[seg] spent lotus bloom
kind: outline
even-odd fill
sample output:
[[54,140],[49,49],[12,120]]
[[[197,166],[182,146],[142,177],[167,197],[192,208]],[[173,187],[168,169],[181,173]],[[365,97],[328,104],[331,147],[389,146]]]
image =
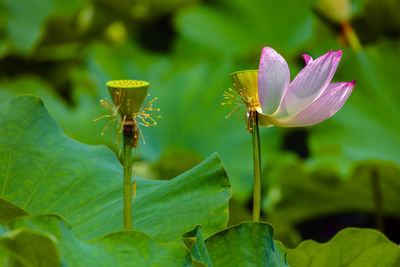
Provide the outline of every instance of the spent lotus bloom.
[[[319,123],[331,117],[344,105],[351,93],[355,85],[355,81],[349,82],[331,82],[339,63],[343,51],[331,51],[314,60],[308,55],[303,55],[306,65],[291,82],[289,68],[284,58],[273,49],[269,47],[264,47],[261,55],[259,69],[257,75],[253,75],[257,70],[237,72],[231,75],[238,93],[242,99],[251,97],[251,106],[244,101],[247,108],[247,113],[252,110],[257,111],[259,125],[266,126],[294,127],[309,126]],[[241,75],[238,80],[238,72]],[[253,94],[250,97],[249,92]]]

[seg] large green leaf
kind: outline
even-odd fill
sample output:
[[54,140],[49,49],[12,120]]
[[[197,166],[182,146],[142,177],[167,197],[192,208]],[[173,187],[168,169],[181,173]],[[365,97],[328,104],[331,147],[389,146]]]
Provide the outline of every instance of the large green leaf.
[[273,239],[273,227],[264,223],[254,223],[246,222],[222,231],[212,236],[205,241],[213,266],[264,266],[279,267],[288,266],[286,259],[286,252],[276,244]]
[[288,50],[296,48],[310,39],[312,33],[313,19],[310,5],[310,1],[284,1],[234,0],[232,1],[222,1],[217,8],[205,5],[201,6],[195,6],[181,12],[176,20],[176,27],[181,36],[202,45],[213,49],[221,53],[229,53],[243,55],[249,54],[254,48],[258,49],[266,45]]
[[292,267],[318,267],[322,266],[327,267],[379,267],[377,266],[393,267],[400,266],[400,248],[394,243],[390,241],[381,233],[374,230],[368,229],[347,228],[339,233],[328,242],[321,244],[311,240],[304,241],[295,249],[287,249],[287,260]]
[[[31,214],[51,212],[59,214],[71,224],[76,235],[82,239],[97,237],[122,228],[122,169],[114,154],[104,147],[84,145],[66,137],[57,124],[46,111],[40,99],[28,96],[14,97],[0,106],[0,180],[1,197],[24,209]],[[225,227],[228,219],[228,201],[231,195],[231,189],[223,166],[215,153],[208,160],[189,171],[170,181],[154,181],[138,178],[137,184],[138,196],[133,202],[133,228],[144,232],[158,239],[175,239],[198,224],[203,226],[205,236],[209,236]]]
[[85,266],[191,266],[191,260],[189,252],[183,245],[172,243],[165,244],[153,242],[148,236],[143,233],[138,231],[114,232],[100,238],[81,242],[64,222],[55,216],[45,215],[39,215],[19,219],[11,225],[12,231],[0,237],[0,245],[7,250],[13,252],[9,255],[24,264],[22,266],[60,266],[60,258],[61,256],[62,266],[72,266],[76,267]]
[[385,161],[390,161],[400,164],[400,140],[400,120],[398,115],[400,111],[398,88],[400,77],[397,72],[400,53],[400,43],[382,43],[377,46],[372,46],[358,53],[345,52],[337,75],[336,80],[341,81],[357,80],[354,90],[345,106],[332,118],[314,128],[311,133],[310,144],[313,157],[313,163],[333,162],[344,171],[348,170],[353,163],[362,160],[375,159]]

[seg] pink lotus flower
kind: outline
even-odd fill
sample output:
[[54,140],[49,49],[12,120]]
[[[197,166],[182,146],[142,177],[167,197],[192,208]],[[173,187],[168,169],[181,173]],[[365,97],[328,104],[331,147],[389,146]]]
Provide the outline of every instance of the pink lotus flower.
[[274,125],[282,127],[287,127],[310,126],[321,122],[333,116],[344,104],[350,95],[356,82],[341,82],[331,83],[331,80],[338,66],[342,53],[341,51],[331,51],[314,60],[309,55],[303,55],[306,65],[291,82],[289,68],[284,58],[273,49],[269,47],[264,47],[261,56],[258,74],[258,94],[261,111],[258,109],[260,125],[267,126]]

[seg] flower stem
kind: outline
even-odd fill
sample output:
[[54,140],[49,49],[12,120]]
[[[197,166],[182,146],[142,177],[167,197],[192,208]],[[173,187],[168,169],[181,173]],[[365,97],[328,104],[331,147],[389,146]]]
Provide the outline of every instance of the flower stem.
[[261,200],[261,166],[260,143],[259,130],[258,123],[258,119],[257,112],[250,112],[249,115],[250,124],[252,135],[253,150],[254,172],[254,176],[253,199],[253,221],[257,222],[260,220]]
[[362,50],[362,45],[357,35],[352,26],[348,23],[344,23],[340,26],[342,26],[342,31],[351,48],[356,52]]
[[132,125],[125,125],[123,132],[123,151],[124,157],[123,163],[124,167],[123,180],[123,196],[124,206],[123,210],[124,214],[124,230],[132,230],[132,187],[131,183],[132,173],[132,161],[131,157],[132,151],[132,140],[133,136]]

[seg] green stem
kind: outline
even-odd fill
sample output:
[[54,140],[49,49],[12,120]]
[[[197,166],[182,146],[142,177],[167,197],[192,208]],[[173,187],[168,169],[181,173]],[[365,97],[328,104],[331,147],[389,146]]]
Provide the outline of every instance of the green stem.
[[132,174],[132,162],[131,158],[132,150],[132,143],[133,133],[131,125],[125,125],[123,132],[123,149],[124,159],[123,163],[124,167],[123,182],[123,196],[124,206],[123,210],[124,214],[124,230],[132,230],[132,186],[131,182]]
[[344,35],[353,51],[357,51],[355,52],[362,50],[362,45],[357,35],[352,26],[348,23],[343,23],[342,26],[342,30]]
[[253,221],[257,222],[260,220],[261,200],[261,166],[260,143],[259,130],[258,123],[258,119],[257,112],[250,112],[249,121],[250,119],[250,126],[252,130],[253,155],[254,167],[254,176],[253,199]]

